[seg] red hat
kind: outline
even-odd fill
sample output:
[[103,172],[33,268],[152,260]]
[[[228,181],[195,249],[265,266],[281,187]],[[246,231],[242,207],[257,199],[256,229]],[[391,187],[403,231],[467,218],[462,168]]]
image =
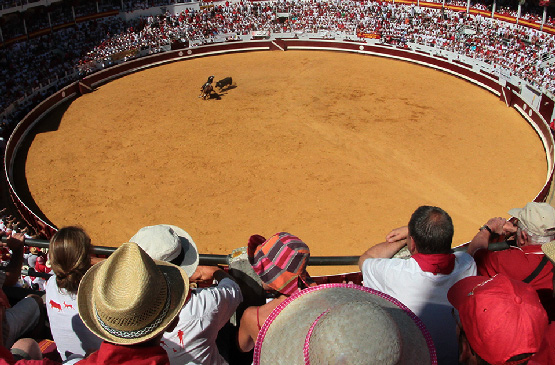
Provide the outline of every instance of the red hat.
[[536,292],[533,287],[520,281],[513,280],[503,274],[499,274],[491,278],[480,276],[471,276],[458,281],[448,292],[448,300],[458,310],[464,332],[473,350],[483,359],[492,365],[503,364],[509,359],[514,356],[527,353],[534,353],[538,351],[548,324],[548,318]]

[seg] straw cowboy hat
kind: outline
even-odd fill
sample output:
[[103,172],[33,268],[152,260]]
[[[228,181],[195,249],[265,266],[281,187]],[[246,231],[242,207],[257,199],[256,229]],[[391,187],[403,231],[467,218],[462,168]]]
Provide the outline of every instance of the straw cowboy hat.
[[159,225],[147,226],[140,229],[130,240],[130,242],[135,242],[149,255],[156,260],[170,262],[181,267],[189,277],[193,275],[199,263],[199,255],[196,245],[189,234],[185,230],[173,225],[161,224]]
[[154,338],[164,331],[179,313],[185,302],[189,291],[189,280],[185,272],[178,266],[162,261],[154,260],[135,243],[124,243],[106,260],[98,263],[89,269],[81,280],[77,295],[79,314],[87,327],[100,338],[114,344],[129,345],[144,342]]
[[416,315],[396,299],[375,290],[352,284],[325,284],[297,292],[274,309],[259,332],[254,351],[254,364],[272,364],[279,358],[281,363],[292,364],[412,364],[437,364],[435,349],[430,336],[424,325]]

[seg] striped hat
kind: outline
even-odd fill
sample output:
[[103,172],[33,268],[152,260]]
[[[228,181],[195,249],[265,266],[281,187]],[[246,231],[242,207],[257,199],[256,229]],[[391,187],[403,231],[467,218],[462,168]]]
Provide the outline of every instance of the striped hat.
[[285,232],[281,232],[264,241],[264,237],[256,235],[251,237],[249,241],[248,252],[249,260],[254,270],[264,283],[281,294],[290,295],[294,293],[299,287],[298,280],[300,277],[303,281],[313,283],[305,269],[310,255],[310,251],[307,245],[297,237]]

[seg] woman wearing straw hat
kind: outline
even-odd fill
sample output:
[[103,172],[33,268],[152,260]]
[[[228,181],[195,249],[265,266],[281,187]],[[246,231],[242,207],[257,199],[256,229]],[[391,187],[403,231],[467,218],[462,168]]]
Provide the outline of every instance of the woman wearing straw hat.
[[156,365],[169,364],[169,358],[160,341],[164,332],[172,330],[177,323],[178,314],[188,298],[189,288],[189,278],[182,268],[167,262],[154,260],[135,243],[124,243],[106,260],[99,263],[90,268],[81,281],[77,294],[79,313],[86,326],[94,333],[103,340],[99,350],[77,364],[113,364]]
[[248,245],[248,258],[253,269],[261,279],[265,289],[273,292],[275,298],[263,306],[253,306],[246,309],[242,316],[238,333],[238,344],[241,351],[247,352],[253,349],[259,332],[265,320],[276,307],[297,291],[306,287],[313,282],[306,270],[310,253],[308,246],[297,237],[285,232],[281,232],[274,235],[268,240],[258,235],[251,236]]
[[77,301],[77,293],[79,284],[83,276],[91,266],[91,255],[92,249],[91,240],[83,228],[71,226],[62,228],[51,238],[49,255],[54,276],[50,278],[46,284],[46,302],[51,331],[59,353],[64,362],[70,355],[78,355],[82,357],[89,353],[99,349],[102,340],[94,334],[84,325],[79,316]]

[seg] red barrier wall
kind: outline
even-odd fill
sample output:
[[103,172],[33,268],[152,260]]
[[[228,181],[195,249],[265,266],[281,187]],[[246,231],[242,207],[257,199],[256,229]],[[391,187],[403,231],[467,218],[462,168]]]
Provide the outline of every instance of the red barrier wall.
[[[389,57],[414,62],[462,77],[499,95],[502,88],[496,76],[485,73],[476,72],[460,63],[451,63],[443,58],[434,57],[423,52],[415,52],[390,46],[377,46],[364,43],[321,40],[309,40],[281,39],[278,44],[285,49],[325,50],[351,52]],[[102,70],[84,78],[85,84],[96,87],[115,78],[150,67],[191,58],[211,56],[225,53],[255,51],[275,49],[271,41],[252,41],[248,42],[231,42],[166,52],[133,60]],[[28,224],[32,225],[37,228],[48,238],[55,232],[56,228],[49,225],[41,219],[27,207],[17,194],[17,188],[13,184],[12,172],[14,159],[20,145],[28,131],[35,123],[39,123],[44,114],[66,100],[80,95],[78,81],[51,96],[36,107],[19,123],[8,142],[4,161],[5,165],[5,173],[9,183],[10,194],[15,205]],[[550,162],[554,160],[554,145],[550,129],[543,118],[531,108],[515,93],[511,99],[511,105],[526,114],[528,121],[535,126],[546,147],[546,153]],[[535,201],[543,201],[550,190],[553,177],[552,166],[546,184],[538,194]]]

